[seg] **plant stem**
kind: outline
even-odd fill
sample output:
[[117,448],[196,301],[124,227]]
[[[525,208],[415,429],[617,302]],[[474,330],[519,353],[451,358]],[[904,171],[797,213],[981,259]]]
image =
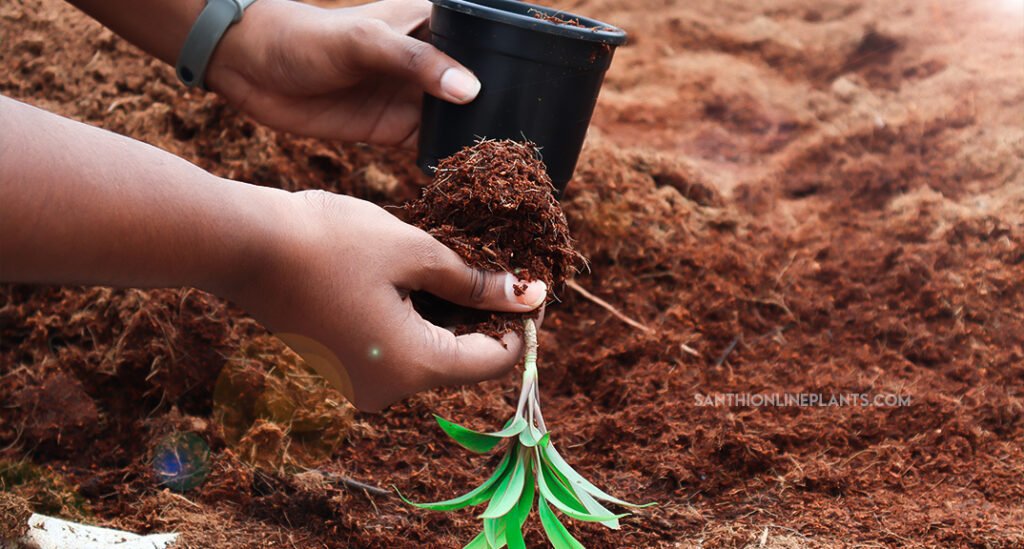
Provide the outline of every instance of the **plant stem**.
[[526,372],[532,372],[536,373],[536,368],[538,352],[537,329],[534,320],[529,318],[524,321],[525,344],[526,348],[524,364]]
[[541,433],[546,433],[547,429],[544,420],[539,402],[539,387],[537,382],[535,382],[533,388],[533,399],[532,401],[534,405],[535,415],[536,420]]
[[[536,368],[538,350],[537,335],[536,325],[532,319],[526,319],[524,322],[524,328],[526,352],[524,358],[524,371],[521,392],[517,407],[516,414],[517,417],[522,417],[528,406],[531,411],[534,407],[534,400],[535,386],[537,382],[537,366]],[[532,422],[532,414],[528,420]]]
[[524,324],[525,347],[523,383],[516,415],[522,416],[526,411],[526,418],[529,424],[529,428],[537,427],[540,433],[546,433],[547,431],[539,405],[539,385],[537,365],[538,353],[538,338],[536,325],[533,319],[525,319]]
[[530,398],[531,391],[527,389],[535,384],[535,375],[531,377],[528,373],[524,372],[521,394],[520,395],[516,411],[516,417],[522,417],[524,414],[525,408]]

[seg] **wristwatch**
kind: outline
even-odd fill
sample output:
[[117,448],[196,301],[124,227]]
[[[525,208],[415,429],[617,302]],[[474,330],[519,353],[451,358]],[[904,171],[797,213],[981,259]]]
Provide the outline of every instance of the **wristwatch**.
[[229,27],[241,20],[244,10],[256,0],[207,0],[207,3],[192,27],[183,45],[176,64],[176,72],[179,79],[187,86],[205,88],[204,78],[208,63],[216,47]]

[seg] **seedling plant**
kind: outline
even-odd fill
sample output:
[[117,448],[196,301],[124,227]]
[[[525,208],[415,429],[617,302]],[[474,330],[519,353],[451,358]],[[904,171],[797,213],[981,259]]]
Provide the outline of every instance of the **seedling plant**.
[[462,447],[477,453],[488,453],[504,441],[509,441],[504,456],[493,475],[474,490],[453,499],[430,503],[416,503],[402,497],[408,503],[419,508],[437,511],[452,511],[488,503],[481,517],[484,530],[466,545],[465,549],[526,549],[522,528],[535,505],[544,531],[555,549],[582,549],[583,545],[570,534],[558,517],[555,510],[577,520],[600,523],[611,529],[619,529],[619,520],[629,513],[616,514],[605,507],[604,503],[633,508],[647,507],[621,500],[599,489],[572,468],[555,448],[544,420],[539,401],[537,360],[538,356],[537,329],[533,319],[525,319],[524,326],[526,348],[522,387],[515,414],[500,431],[486,433],[475,431],[436,416],[439,426]]

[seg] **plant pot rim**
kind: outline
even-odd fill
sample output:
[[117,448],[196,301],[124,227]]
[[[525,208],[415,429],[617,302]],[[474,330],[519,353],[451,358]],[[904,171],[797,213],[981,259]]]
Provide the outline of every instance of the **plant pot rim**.
[[[607,44],[617,46],[624,44],[627,37],[625,31],[597,20],[554,9],[511,0],[429,0],[435,5],[465,14],[518,27],[563,37]],[[582,27],[555,23],[547,20],[497,7],[494,5],[520,6],[547,15],[569,20],[578,20]]]

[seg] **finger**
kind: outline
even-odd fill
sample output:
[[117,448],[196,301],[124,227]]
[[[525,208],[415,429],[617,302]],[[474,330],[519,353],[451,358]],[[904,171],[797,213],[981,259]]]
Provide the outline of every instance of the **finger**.
[[422,22],[419,26],[415,28],[412,31],[405,33],[414,38],[426,42],[430,42],[432,38],[432,34],[430,30],[429,18]]
[[430,0],[381,0],[375,2],[347,8],[342,8],[347,14],[373,18],[382,20],[395,31],[402,34],[409,35],[421,28],[429,19],[431,8]]
[[542,281],[523,282],[510,273],[487,271],[469,267],[459,255],[426,233],[422,233],[419,244],[411,248],[409,256],[410,262],[404,271],[395,282],[402,288],[413,290],[423,290],[448,301],[468,307],[485,310],[522,313],[531,311],[543,305],[547,296],[547,285]]
[[480,82],[470,71],[451,58],[427,43],[394,31],[385,23],[376,19],[360,19],[350,32],[346,33],[346,51],[351,53],[353,63],[366,71],[390,74],[416,83],[426,92],[445,101],[462,104],[473,100],[480,91]]
[[417,124],[415,128],[398,146],[400,148],[415,151],[417,150],[419,137],[419,125]]
[[516,333],[506,333],[500,341],[490,336],[478,333],[456,336],[448,331],[423,321],[423,327],[427,332],[427,340],[433,342],[433,355],[432,368],[436,374],[435,383],[439,385],[470,384],[500,377],[512,369],[519,361],[523,353],[524,345],[522,338]]
[[418,145],[419,131],[420,115],[422,107],[422,92],[416,89],[406,88],[404,91],[403,104],[416,114],[411,120],[411,124],[407,126],[409,130],[404,139],[399,142],[397,146],[405,149],[416,150]]

